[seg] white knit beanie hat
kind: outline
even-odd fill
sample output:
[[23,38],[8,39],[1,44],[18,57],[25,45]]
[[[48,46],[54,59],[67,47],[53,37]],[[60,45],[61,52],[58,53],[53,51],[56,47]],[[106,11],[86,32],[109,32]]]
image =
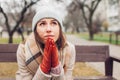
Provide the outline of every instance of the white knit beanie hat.
[[63,24],[63,19],[64,18],[60,17],[60,14],[57,8],[48,6],[44,6],[43,8],[43,6],[39,8],[36,13],[34,17],[33,16],[32,25],[32,31],[35,31],[35,28],[38,21],[44,18],[52,18],[56,19],[59,23],[61,27],[62,31],[64,31]]

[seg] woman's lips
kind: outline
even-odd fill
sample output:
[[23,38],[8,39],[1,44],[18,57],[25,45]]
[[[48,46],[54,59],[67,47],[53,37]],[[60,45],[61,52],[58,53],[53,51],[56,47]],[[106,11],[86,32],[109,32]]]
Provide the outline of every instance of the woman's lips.
[[44,38],[45,43],[47,39],[50,38],[54,40],[54,35],[48,35],[44,36]]
[[55,36],[53,35],[47,35],[44,37],[49,38],[53,38]]

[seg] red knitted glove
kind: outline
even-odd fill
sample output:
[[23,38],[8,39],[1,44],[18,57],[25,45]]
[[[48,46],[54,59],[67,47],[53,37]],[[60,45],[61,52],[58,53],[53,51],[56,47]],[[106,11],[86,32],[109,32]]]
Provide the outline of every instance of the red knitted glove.
[[52,60],[51,67],[54,68],[59,65],[59,59],[58,54],[58,50],[56,46],[56,45],[52,39],[52,45],[53,43],[52,50],[52,54],[51,52],[52,56]]
[[44,53],[42,63],[40,65],[41,69],[44,73],[49,74],[51,67],[51,56],[52,44],[52,40],[49,38],[48,38],[45,44]]

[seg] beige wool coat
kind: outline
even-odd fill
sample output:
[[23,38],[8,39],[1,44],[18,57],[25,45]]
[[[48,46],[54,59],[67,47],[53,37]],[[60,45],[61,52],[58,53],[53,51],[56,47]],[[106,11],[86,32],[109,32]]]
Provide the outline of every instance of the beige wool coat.
[[51,74],[46,74],[41,71],[40,66],[39,66],[42,60],[43,51],[40,46],[37,46],[37,44],[35,40],[34,34],[32,33],[27,39],[25,43],[20,43],[17,51],[17,55],[18,71],[16,73],[16,80],[73,80],[72,77],[72,71],[74,66],[75,60],[75,54],[76,54],[74,45],[69,42],[67,42],[67,45],[63,48],[65,49],[60,50],[59,53],[59,60],[61,64],[61,73],[59,75]]

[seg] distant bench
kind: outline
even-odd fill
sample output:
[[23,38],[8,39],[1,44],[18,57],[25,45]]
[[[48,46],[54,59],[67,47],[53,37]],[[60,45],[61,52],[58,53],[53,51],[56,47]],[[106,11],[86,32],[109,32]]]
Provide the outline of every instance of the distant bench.
[[[120,58],[116,58],[112,57],[109,56],[109,46],[95,45],[91,45],[89,46],[85,45],[79,46],[81,45],[77,45],[75,46],[76,52],[76,62],[104,62],[105,64],[105,76],[96,76],[92,77],[94,76],[90,77],[75,77],[74,80],[118,80],[112,77],[113,73],[113,61],[115,61],[120,62]],[[19,44],[0,44],[0,62],[16,62],[16,52],[18,45]],[[1,80],[14,80],[16,79],[11,79],[3,78],[5,79],[0,79]]]
[[120,31],[116,31],[114,32],[110,32],[109,38],[110,36],[109,41],[111,44],[112,42],[112,38],[115,34],[115,42],[118,46],[119,41]]

